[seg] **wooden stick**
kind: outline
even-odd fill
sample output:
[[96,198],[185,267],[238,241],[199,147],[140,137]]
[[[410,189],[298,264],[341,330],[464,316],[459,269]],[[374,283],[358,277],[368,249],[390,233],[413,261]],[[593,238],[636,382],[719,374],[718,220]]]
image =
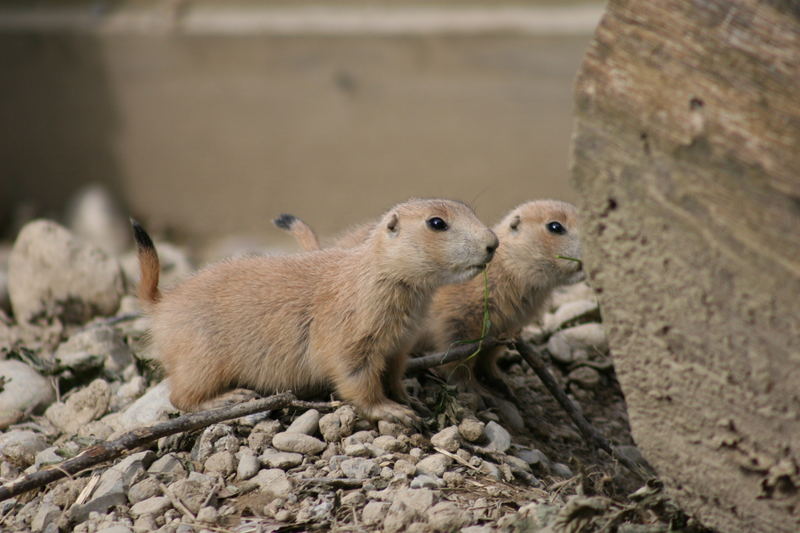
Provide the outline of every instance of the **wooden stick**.
[[73,458],[58,464],[21,477],[15,480],[0,486],[0,502],[27,491],[42,487],[57,480],[79,472],[87,468],[120,456],[127,450],[133,449],[168,435],[198,429],[223,421],[237,418],[262,411],[279,409],[291,405],[295,398],[292,393],[287,392],[261,399],[211,410],[191,413],[145,428],[135,429],[110,442],[105,442],[89,447]]
[[[430,355],[409,359],[406,370],[411,372],[424,370],[449,363],[466,360],[478,349],[479,340],[471,343],[458,345],[450,349],[446,352],[435,353]],[[480,350],[487,350],[496,346],[501,343],[494,338],[488,337],[480,343]]]
[[567,413],[577,427],[581,434],[588,443],[602,449],[621,463],[629,470],[645,481],[656,474],[649,465],[639,465],[617,451],[586,419],[558,384],[550,373],[536,349],[520,339],[517,339],[511,344],[531,367],[548,390]]

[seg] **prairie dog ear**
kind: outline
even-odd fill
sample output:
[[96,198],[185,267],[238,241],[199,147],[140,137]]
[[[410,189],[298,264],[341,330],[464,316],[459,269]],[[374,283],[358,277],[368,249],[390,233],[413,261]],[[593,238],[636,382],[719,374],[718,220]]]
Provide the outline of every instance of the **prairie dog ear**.
[[521,221],[519,215],[515,215],[511,220],[510,224],[509,226],[511,230],[516,231],[518,230],[518,227]]
[[396,232],[397,230],[398,218],[396,214],[392,213],[389,217],[386,225],[387,229],[391,232]]

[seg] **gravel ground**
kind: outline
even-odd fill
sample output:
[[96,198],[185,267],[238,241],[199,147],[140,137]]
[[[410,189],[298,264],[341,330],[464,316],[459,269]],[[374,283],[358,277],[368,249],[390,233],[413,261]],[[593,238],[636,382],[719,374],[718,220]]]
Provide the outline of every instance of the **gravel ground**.
[[[428,371],[407,377],[406,388],[433,412],[420,433],[388,422],[369,423],[347,405],[332,403],[320,410],[291,408],[249,416],[160,440],[149,448],[132,450],[124,457],[0,503],[0,527],[3,531],[150,532],[230,531],[251,532],[322,530],[351,531],[617,531],[622,532],[703,531],[662,493],[657,479],[644,484],[605,454],[589,447],[519,355],[511,351],[500,361],[516,403],[455,390]],[[87,446],[175,416],[163,376],[146,343],[147,320],[130,294],[136,274],[134,254],[119,242],[120,231],[92,237],[90,245],[75,226],[71,230],[48,221],[35,221],[24,227],[14,244],[0,248],[0,429],[0,477],[3,483],[75,456]],[[595,426],[631,457],[637,458],[596,302],[589,287],[580,283],[557,292],[542,324],[526,327],[523,337],[546,350],[552,373]],[[159,243],[167,285],[190,272],[193,265],[182,248]]]

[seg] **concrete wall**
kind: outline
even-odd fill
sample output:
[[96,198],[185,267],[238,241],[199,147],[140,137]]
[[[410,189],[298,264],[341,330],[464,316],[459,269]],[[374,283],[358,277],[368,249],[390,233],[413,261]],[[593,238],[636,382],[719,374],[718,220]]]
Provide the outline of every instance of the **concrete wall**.
[[598,10],[520,9],[479,11],[466,18],[464,10],[429,12],[402,11],[352,18],[359,10],[317,13],[286,9],[277,14],[251,8],[212,13],[199,8],[175,13],[161,11],[90,13],[82,10],[42,12],[0,11],[0,124],[0,223],[7,233],[15,217],[59,213],[69,195],[86,182],[106,182],[131,211],[155,228],[173,228],[184,234],[207,236],[232,232],[271,233],[269,218],[289,210],[303,216],[325,233],[369,217],[410,196],[451,196],[471,202],[489,222],[517,203],[533,197],[574,198],[567,180],[572,81]]

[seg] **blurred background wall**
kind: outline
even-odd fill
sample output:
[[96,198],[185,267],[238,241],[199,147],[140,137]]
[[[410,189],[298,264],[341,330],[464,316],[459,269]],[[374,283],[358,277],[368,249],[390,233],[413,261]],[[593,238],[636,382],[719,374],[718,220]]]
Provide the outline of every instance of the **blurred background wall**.
[[469,201],[485,221],[492,222],[517,203],[536,197],[575,198],[567,180],[568,148],[572,123],[572,82],[603,4],[444,1],[419,3],[399,2],[139,2],[4,2],[0,9],[0,232],[9,237],[21,221],[33,215],[60,216],[74,193],[86,184],[104,183],[124,207],[157,230],[185,237],[211,237],[231,233],[266,235],[278,242],[285,238],[270,226],[270,219],[283,211],[301,215],[326,235],[369,217],[410,196],[446,196]]

